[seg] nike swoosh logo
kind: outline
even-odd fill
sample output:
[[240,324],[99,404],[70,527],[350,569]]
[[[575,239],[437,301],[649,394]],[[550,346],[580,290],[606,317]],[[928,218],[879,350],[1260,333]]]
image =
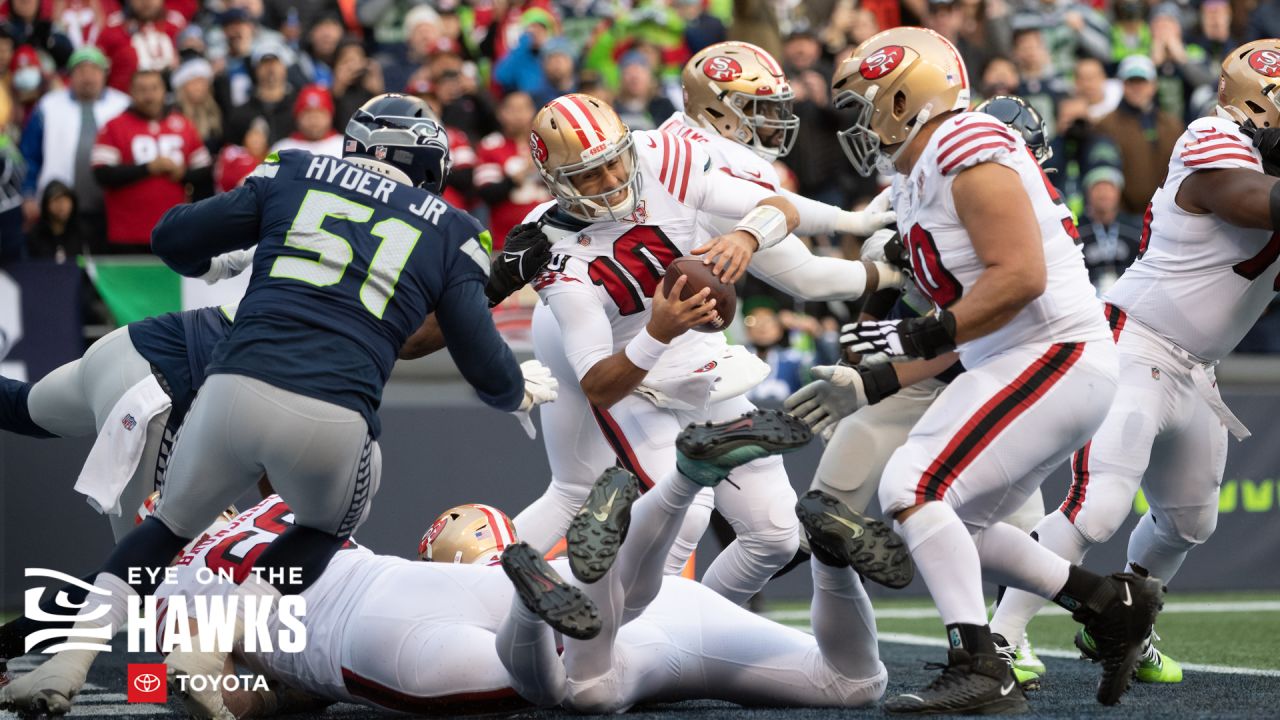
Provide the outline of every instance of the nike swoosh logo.
[[840,516],[830,513],[825,513],[828,517],[845,526],[851,530],[854,538],[861,537],[864,533],[864,529],[852,522]]
[[618,494],[618,490],[615,489],[611,494],[607,502],[602,510],[592,513],[593,517],[599,522],[605,522],[608,518]]
[[1132,600],[1129,586],[1126,582],[1124,585],[1125,595],[1122,604],[1126,606],[1132,606]]
[[653,138],[649,137],[651,138],[646,138],[648,143],[651,148],[655,148],[657,147],[656,143]]
[[1016,684],[1016,681],[1011,681],[1009,685],[1001,688],[1001,695],[1006,696],[1012,691]]
[[743,172],[749,175],[751,175],[758,179],[762,177],[762,174],[759,172],[744,170]]
[[954,123],[955,126],[959,126],[967,122],[972,117],[968,116],[962,116],[964,117],[957,118]]

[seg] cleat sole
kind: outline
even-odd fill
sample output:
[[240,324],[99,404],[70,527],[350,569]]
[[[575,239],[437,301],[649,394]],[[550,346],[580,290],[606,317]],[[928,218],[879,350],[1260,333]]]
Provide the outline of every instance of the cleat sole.
[[640,485],[636,476],[623,468],[611,467],[604,472],[596,482],[582,508],[571,522],[566,534],[569,564],[572,573],[579,581],[589,584],[596,582],[606,574],[614,562],[629,529],[632,504],[640,497]]
[[884,522],[856,513],[837,499],[821,491],[813,490],[801,497],[796,506],[796,513],[808,536],[810,547],[837,566],[849,566],[865,578],[894,589],[906,587],[914,578],[914,565],[904,540]]
[[563,635],[580,640],[590,639],[598,635],[602,628],[599,612],[595,604],[578,589],[566,583],[544,559],[526,543],[521,542],[507,547],[502,556],[501,564],[526,607]]

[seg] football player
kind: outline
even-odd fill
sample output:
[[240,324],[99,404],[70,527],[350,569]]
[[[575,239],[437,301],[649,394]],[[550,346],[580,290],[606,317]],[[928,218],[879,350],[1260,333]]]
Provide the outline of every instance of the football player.
[[[1234,49],[1223,61],[1215,113],[1192,122],[1174,147],[1166,179],[1149,204],[1138,257],[1105,296],[1107,317],[1121,357],[1120,389],[1100,430],[1072,456],[1073,483],[1064,502],[1037,525],[1040,543],[1073,563],[1081,561],[1091,546],[1109,540],[1128,515],[1140,486],[1150,506],[1129,538],[1127,567],[1132,573],[1171,580],[1192,548],[1206,541],[1215,530],[1229,434],[1242,441],[1250,433],[1224,404],[1217,389],[1213,366],[1234,348],[1275,297],[1279,282],[1280,183],[1274,178],[1280,157],[1275,151],[1280,112],[1274,77],[1280,74],[1280,39],[1262,39]],[[995,632],[1018,633],[1041,606],[1040,598],[1011,591],[1001,602],[991,624]],[[1137,673],[1140,682],[1179,682],[1182,668],[1147,641]],[[1075,642],[1088,657],[1097,657],[1098,638],[1082,631]]]
[[[810,488],[830,494],[858,512],[864,512],[878,488],[880,478],[892,452],[905,442],[909,432],[949,382],[964,370],[958,360],[939,374],[905,386],[898,375],[905,365],[874,362],[853,367],[816,367],[812,372],[820,378],[798,390],[783,403],[786,408],[802,418],[828,441]],[[973,109],[993,116],[1020,134],[1039,165],[1052,157],[1041,116],[1020,97],[997,95]],[[912,317],[929,310],[929,302],[915,289],[904,299],[902,290],[884,290],[872,295],[862,309],[863,320],[881,320],[887,317]],[[1027,689],[1033,688],[1045,669],[1024,633],[1011,644],[999,643],[1001,654],[1012,661],[1017,679]],[[868,260],[904,262],[901,240],[896,231],[886,227],[863,243],[862,258]],[[1036,487],[1025,503],[1004,520],[1029,533],[1045,512],[1040,490]]]
[[[94,582],[111,598],[105,621],[118,626],[123,621],[128,594],[154,591],[153,583],[127,584],[128,568],[161,566],[265,471],[297,513],[297,524],[266,550],[257,565],[267,571],[238,585],[239,594],[272,597],[304,590],[368,512],[380,471],[377,410],[383,385],[402,346],[432,311],[464,374],[488,405],[513,412],[555,398],[549,385],[527,390],[519,366],[494,327],[483,292],[489,267],[487,233],[472,217],[451,207],[437,196],[448,170],[448,140],[421,100],[391,93],[371,99],[355,113],[347,127],[343,160],[293,150],[272,156],[237,190],[169,210],[153,232],[153,251],[179,273],[196,278],[208,272],[212,256],[256,245],[253,277],[230,334],[213,352],[204,389],[193,405],[167,471],[164,496],[156,511],[117,545]],[[0,692],[0,704],[26,711],[65,712],[84,681],[95,650],[65,650]],[[170,675],[215,674],[223,667],[224,653],[179,652],[167,657]],[[204,716],[215,693],[192,691],[182,696],[190,711]],[[288,568],[300,568],[301,583],[287,584]]]
[[[735,418],[753,407],[742,394],[761,379],[759,363],[740,348],[727,346],[721,333],[684,333],[702,323],[725,323],[699,295],[682,301],[659,290],[667,265],[685,253],[716,259],[715,272],[732,281],[806,222],[794,217],[794,206],[770,189],[717,170],[696,142],[661,131],[631,133],[608,107],[589,97],[572,95],[548,103],[535,120],[533,156],[557,200],[540,207],[529,217],[557,238],[552,263],[534,282],[545,304],[534,311],[535,354],[561,381],[560,406],[543,410],[544,436],[554,477],[548,492],[516,520],[517,529],[542,551],[563,534],[575,512],[604,512],[609,494],[587,497],[591,479],[616,460],[638,475],[646,488],[672,468],[674,437],[686,422]],[[736,525],[738,540],[708,570],[703,581],[738,603],[750,597],[793,555],[798,542],[795,517],[777,510],[795,501],[780,461],[774,457],[739,469],[745,482],[704,494],[690,514],[667,567],[673,573],[683,566],[705,528],[712,502]],[[801,288],[810,274],[845,297],[903,282],[901,273],[889,266],[838,261],[809,263],[786,281]],[[571,559],[578,578],[600,577],[612,556],[612,548],[599,548],[588,557]],[[709,243],[708,214],[728,218],[726,230]],[[883,214],[859,217],[872,230]]]
[[[969,112],[968,74],[953,44],[930,30],[906,27],[884,31],[860,45],[833,77],[833,103],[851,113],[852,124],[838,134],[851,163],[864,176],[879,170],[893,174],[892,203],[916,284],[936,309],[927,317],[852,323],[843,328],[841,342],[849,352],[950,363],[945,354],[955,349],[965,368],[938,396],[887,462],[879,487],[880,506],[895,522],[942,615],[950,645],[947,668],[926,689],[892,698],[884,705],[890,713],[1025,712],[1026,698],[998,653],[987,620],[981,585],[983,576],[1054,599],[1090,630],[1104,659],[1098,701],[1113,705],[1127,688],[1144,639],[1163,601],[1160,581],[1128,573],[1101,578],[1063,560],[1002,519],[1023,503],[1048,472],[1101,425],[1118,383],[1116,352],[1073,237],[1074,224],[1019,134],[987,115]],[[831,498],[818,491],[805,496],[815,517],[822,518]],[[831,533],[859,534],[827,513],[824,525]]]

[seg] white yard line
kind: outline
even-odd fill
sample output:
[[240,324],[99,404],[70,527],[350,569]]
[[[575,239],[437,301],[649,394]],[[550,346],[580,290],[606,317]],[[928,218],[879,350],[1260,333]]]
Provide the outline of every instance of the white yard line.
[[[1271,612],[1280,611],[1280,601],[1240,601],[1236,602],[1174,602],[1165,604],[1162,613],[1180,614],[1185,613],[1226,613]],[[918,607],[916,608],[898,608],[876,609],[876,617],[880,619],[932,619],[940,617],[937,610],[931,607]],[[779,622],[791,622],[809,620],[809,610],[781,610],[764,613],[764,616]],[[1065,616],[1070,614],[1064,609],[1053,605],[1047,605],[1040,614]]]

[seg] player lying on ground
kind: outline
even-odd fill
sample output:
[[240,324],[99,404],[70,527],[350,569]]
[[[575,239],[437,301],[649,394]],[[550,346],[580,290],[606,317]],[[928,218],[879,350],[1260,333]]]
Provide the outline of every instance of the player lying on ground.
[[[795,251],[795,245],[780,246],[798,223],[792,204],[771,189],[716,170],[698,142],[659,131],[631,133],[610,108],[587,96],[570,95],[548,104],[535,119],[533,156],[556,199],[529,214],[555,240],[553,260],[534,283],[544,303],[534,314],[535,353],[562,381],[565,404],[542,416],[554,484],[529,512],[517,517],[517,528],[528,522],[538,550],[550,545],[582,504],[592,478],[615,461],[634,472],[646,488],[673,469],[675,436],[686,423],[733,419],[754,408],[743,395],[767,374],[763,363],[739,346],[729,346],[719,330],[729,318],[720,318],[707,290],[682,300],[683,278],[669,292],[661,287],[669,265],[685,254],[707,258],[716,274],[732,283],[760,253]],[[735,602],[744,602],[793,556],[798,543],[796,518],[786,511],[796,500],[779,458],[765,458],[738,471],[743,483],[702,494],[666,566],[673,572],[683,566],[705,528],[711,498],[738,531],[738,539],[707,570],[703,582]],[[788,253],[779,263],[804,270],[788,277],[788,283],[806,276],[847,296],[901,282],[901,273],[886,265],[804,263]],[[731,218],[725,233],[712,238],[703,217]],[[596,577],[607,568],[608,558],[589,571]]]
[[811,608],[814,636],[774,623],[746,611],[691,581],[663,574],[664,559],[697,492],[724,482],[752,459],[799,449],[812,437],[804,423],[778,411],[754,411],[737,421],[688,427],[677,436],[677,468],[639,499],[639,479],[621,467],[608,469],[591,491],[592,497],[611,496],[630,522],[620,525],[585,514],[595,545],[585,548],[569,546],[570,557],[596,552],[600,546],[621,545],[616,559],[600,581],[580,587],[599,611],[602,632],[586,640],[565,639],[563,661],[556,657],[551,628],[539,618],[558,621],[569,602],[554,573],[535,550],[522,543],[505,550],[502,561],[518,592],[509,613],[515,636],[498,647],[509,672],[544,690],[564,684],[564,707],[583,713],[622,712],[637,703],[712,698],[748,705],[858,707],[875,702],[884,692],[888,675],[879,659],[872,608],[861,581],[843,554],[812,563],[814,594]]
[[[679,515],[702,485],[674,473],[635,504],[633,528],[618,565],[588,592],[606,588],[623,579],[631,586],[624,620],[621,601],[605,614],[609,642],[584,643],[564,637],[564,662],[556,654],[556,639],[545,621],[528,609],[494,561],[514,540],[509,520],[488,506],[462,506],[445,511],[426,533],[418,553],[438,561],[425,563],[378,555],[352,544],[337,553],[318,580],[302,594],[307,600],[307,646],[301,653],[236,653],[238,663],[298,692],[224,693],[222,698],[238,717],[295,711],[301,692],[328,702],[351,702],[410,713],[458,715],[564,704],[572,709],[619,708],[636,703],[712,698],[749,705],[854,707],[873,703],[884,691],[887,676],[878,656],[870,604],[854,571],[815,563],[813,636],[751,614],[691,580],[662,576],[663,543],[669,543],[680,523]],[[798,448],[810,436],[801,423],[774,413],[756,413],[752,429],[698,428],[683,435],[679,446],[703,457],[688,468],[705,483],[728,473],[742,458]],[[247,557],[279,535],[293,518],[284,501],[273,495],[235,520],[225,531],[196,547],[178,566],[178,583],[161,588],[166,597],[231,592],[231,587],[198,584],[198,569],[223,567],[223,557]],[[560,577],[565,561],[546,564],[525,544],[503,562],[533,606],[558,608],[554,623],[573,634],[600,632],[601,620],[581,592]],[[607,698],[599,682],[575,682],[575,668],[588,667],[607,646],[606,660],[615,659]],[[615,468],[600,480],[602,486],[637,483],[628,472]],[[532,593],[535,576],[553,585]]]
[[1074,239],[1075,226],[1066,207],[1054,201],[1048,182],[1020,136],[986,114],[970,112],[967,73],[956,49],[942,36],[921,28],[894,28],[865,41],[839,69],[833,81],[833,104],[852,112],[852,125],[839,135],[852,165],[865,176],[878,169],[893,174],[892,199],[916,284],[937,310],[924,318],[854,323],[843,328],[841,342],[848,351],[929,360],[956,349],[966,369],[946,387],[889,460],[878,488],[881,508],[894,518],[942,616],[951,646],[945,671],[924,690],[890,699],[884,706],[891,713],[1025,712],[1029,708],[987,625],[981,580],[1033,591],[1069,609],[1097,640],[1104,667],[1097,700],[1114,705],[1127,688],[1164,594],[1159,581],[1126,573],[1103,578],[1063,560],[1002,519],[1020,506],[1045,477],[1100,426],[1118,384],[1116,351]]
[[[851,367],[843,365],[812,368],[816,380],[794,392],[783,405],[806,421],[827,443],[810,488],[835,496],[855,511],[864,512],[879,488],[881,476],[893,452],[905,442],[910,431],[946,387],[964,368],[953,351],[932,360],[889,364],[883,354]],[[974,110],[991,115],[1021,135],[1039,165],[1052,157],[1041,116],[1020,97],[998,96],[985,101]],[[903,290],[883,290],[871,295],[861,310],[861,321],[916,317],[932,309],[928,300],[913,286]],[[1008,639],[1014,642],[996,641],[1001,654],[1012,661],[1016,677],[1026,690],[1035,688],[1046,667],[1034,654],[1025,633]],[[863,260],[889,261],[911,270],[901,238],[895,229],[885,228],[862,244]],[[1039,487],[1004,521],[1029,533],[1045,511]],[[809,550],[802,536],[802,551]]]
[[[165,491],[157,511],[117,545],[94,582],[110,595],[109,614],[85,623],[121,625],[129,595],[153,592],[153,583],[126,584],[130,568],[160,568],[225,506],[266,472],[297,515],[297,522],[257,560],[274,584],[252,576],[237,588],[238,594],[274,598],[303,591],[367,514],[380,472],[378,407],[383,386],[400,349],[433,311],[461,371],[486,403],[505,411],[525,410],[554,396],[550,391],[536,398],[526,392],[519,366],[493,325],[484,292],[489,263],[484,247],[486,232],[476,221],[436,196],[448,172],[448,140],[421,100],[387,94],[365,103],[348,124],[343,160],[290,151],[271,157],[237,190],[169,210],[153,232],[153,250],[180,274],[203,276],[215,255],[256,245],[253,277],[229,335],[214,351],[204,389],[193,405],[167,471]],[[26,711],[67,712],[97,652],[77,649],[64,651],[0,691],[0,705]],[[223,654],[179,651],[167,657],[170,673],[213,674],[223,666]],[[301,582],[287,585],[288,568],[300,569]]]
[[[1138,257],[1105,296],[1108,316],[1121,358],[1120,389],[1101,428],[1072,458],[1073,482],[1065,502],[1036,526],[1041,544],[1073,562],[1080,562],[1092,545],[1109,540],[1127,517],[1140,486],[1150,506],[1129,538],[1127,568],[1169,582],[1193,547],[1206,541],[1215,529],[1229,433],[1242,441],[1249,433],[1224,404],[1215,383],[1214,365],[1235,347],[1276,296],[1280,271],[1280,184],[1274,176],[1280,166],[1280,100],[1276,93],[1280,39],[1265,39],[1246,44],[1229,53],[1223,63],[1215,114],[1192,122],[1175,146],[1166,179],[1151,201]],[[1043,602],[1028,593],[1009,593],[999,605],[991,626],[995,632],[1020,633]],[[1178,682],[1182,675],[1179,665],[1162,655],[1147,641],[1137,678],[1149,682]],[[1097,639],[1082,631],[1075,642],[1087,656],[1097,657]]]

